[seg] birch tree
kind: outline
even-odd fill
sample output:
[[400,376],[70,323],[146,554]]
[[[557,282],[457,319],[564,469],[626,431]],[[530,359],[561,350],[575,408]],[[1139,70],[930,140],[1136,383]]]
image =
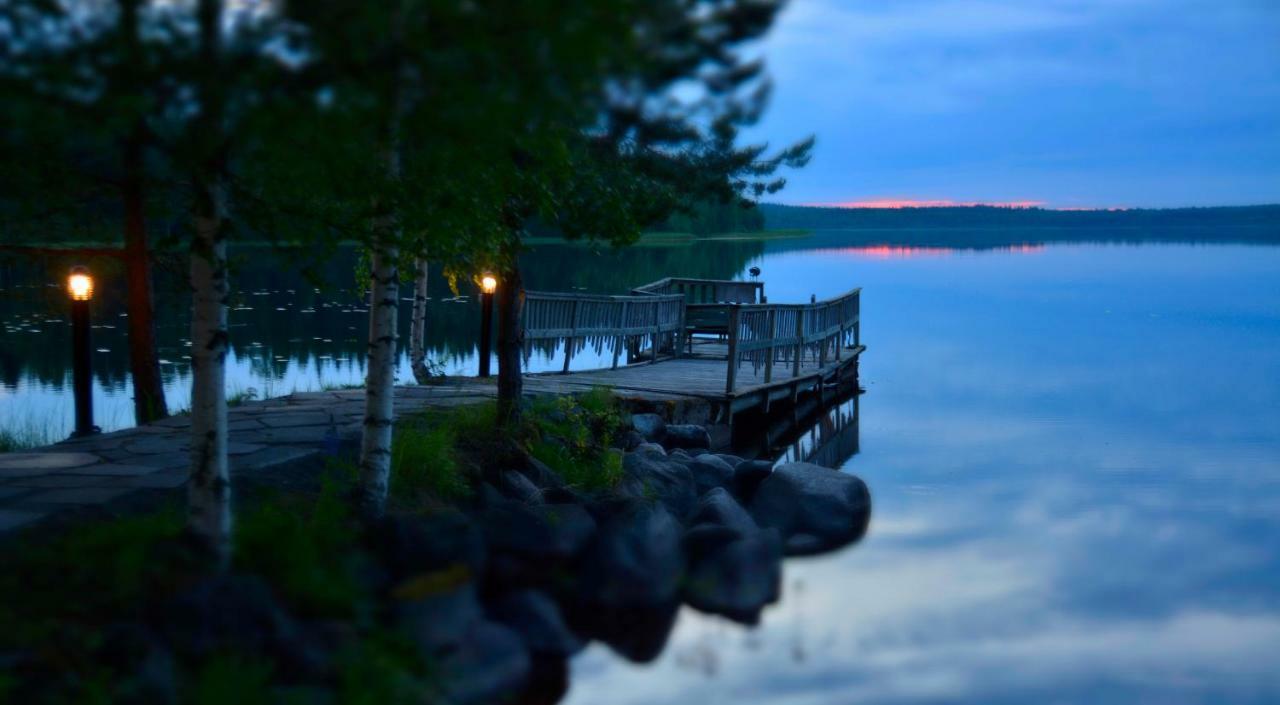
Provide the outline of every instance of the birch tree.
[[231,546],[231,492],[227,450],[227,413],[225,361],[228,348],[227,301],[229,290],[226,246],[227,208],[225,188],[226,153],[223,117],[225,101],[220,74],[224,59],[222,33],[223,9],[221,0],[198,0],[197,13],[199,71],[196,86],[199,115],[191,124],[192,200],[193,231],[190,256],[190,282],[192,290],[191,346],[192,390],[190,451],[192,475],[188,484],[189,529],[222,565],[229,561]]
[[429,262],[423,254],[414,258],[413,302],[410,338],[410,365],[416,381],[420,384],[426,384],[431,376],[426,360],[427,356],[426,347],[428,289],[429,279]]

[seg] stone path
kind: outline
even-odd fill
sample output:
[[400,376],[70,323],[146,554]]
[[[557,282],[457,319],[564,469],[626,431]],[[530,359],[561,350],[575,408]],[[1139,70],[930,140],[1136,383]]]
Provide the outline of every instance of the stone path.
[[[85,510],[105,510],[110,506],[126,503],[130,496],[150,491],[174,491],[186,484],[189,464],[188,446],[189,418],[181,414],[144,426],[67,441],[26,452],[0,454],[0,533]],[[346,390],[299,393],[290,396],[242,404],[229,409],[229,451],[232,474],[250,474],[327,453],[336,453],[343,445],[359,438],[363,416],[364,390]],[[449,378],[439,385],[402,387],[396,389],[396,416],[430,407],[443,407],[477,403],[496,396],[494,383],[465,378]]]

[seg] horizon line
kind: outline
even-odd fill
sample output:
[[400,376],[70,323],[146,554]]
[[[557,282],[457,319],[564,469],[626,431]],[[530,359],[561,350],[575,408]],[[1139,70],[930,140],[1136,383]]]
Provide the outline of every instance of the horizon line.
[[1135,210],[1175,210],[1201,208],[1238,208],[1280,206],[1280,203],[1266,203],[1202,206],[1052,206],[1047,201],[1027,200],[1005,201],[960,201],[948,199],[921,199],[884,197],[845,201],[793,203],[767,203],[773,205],[815,208],[889,210],[946,208],[971,208],[984,207],[1032,210],[1036,209],[1066,212],[1119,212]]

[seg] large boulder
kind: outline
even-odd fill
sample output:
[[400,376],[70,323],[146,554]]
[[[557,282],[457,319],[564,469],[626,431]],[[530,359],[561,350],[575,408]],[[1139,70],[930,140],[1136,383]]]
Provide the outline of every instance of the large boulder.
[[472,574],[479,574],[483,568],[486,557],[484,541],[474,522],[462,513],[454,511],[442,511],[428,515],[412,514],[389,514],[370,525],[368,545],[379,558],[379,564],[389,573],[388,577],[394,582],[408,577],[457,565],[465,566]]
[[535,654],[567,657],[580,651],[585,644],[567,627],[555,601],[542,592],[534,590],[521,590],[501,596],[488,605],[488,612],[491,617],[520,634],[529,650]]
[[759,527],[748,512],[723,488],[714,488],[700,498],[697,508],[690,517],[689,524],[695,527],[708,524],[726,527],[742,534],[750,533]]
[[674,624],[679,605],[679,586],[684,567],[680,525],[663,504],[635,499],[617,498],[595,505],[601,527],[579,566],[576,589],[562,600],[569,623],[576,633],[604,642],[625,658],[639,662],[651,661],[660,653]]
[[583,506],[575,504],[531,504],[499,497],[487,505],[479,517],[490,555],[488,567],[490,577],[504,583],[519,583],[535,581],[568,562],[584,550],[596,528],[596,522]]
[[530,655],[518,634],[509,628],[494,622],[481,620],[473,625],[455,647],[436,656],[432,662],[438,685],[447,702],[462,705],[487,705],[491,703],[506,701],[523,690],[530,674],[531,666]]
[[777,601],[780,596],[782,548],[780,537],[774,529],[748,531],[690,558],[690,565],[682,590],[683,599],[695,609],[724,616],[745,624],[757,624],[761,610],[767,605]]
[[688,467],[694,478],[698,494],[702,495],[716,488],[722,488],[731,484],[734,476],[734,467],[715,455],[707,453],[694,458],[688,463]]
[[433,667],[437,685],[451,703],[490,703],[522,690],[530,669],[529,653],[519,635],[512,630],[485,617],[471,582],[456,584],[446,576],[426,576],[403,586],[393,595],[397,600],[393,614],[398,631],[408,637]]
[[584,602],[575,602],[567,605],[568,616],[575,631],[591,638],[603,642],[624,658],[637,663],[649,663],[660,655],[674,626],[681,604],[678,598],[673,598],[660,604],[625,607],[610,607]]
[[682,589],[683,599],[696,609],[724,616],[746,624],[755,624],[763,607],[777,600],[780,595],[782,543],[775,529],[761,530],[746,510],[724,488],[716,488],[704,495],[691,518],[692,528],[685,534],[684,542],[689,568]]
[[320,669],[327,656],[316,652],[319,646],[304,638],[304,633],[275,598],[268,584],[256,576],[234,575],[217,575],[199,582],[158,607],[151,621],[156,634],[175,653],[190,660],[201,660],[220,653],[250,654],[263,656],[283,665],[287,671],[309,673]]
[[513,470],[505,470],[498,475],[495,487],[505,497],[527,503],[537,503],[542,501],[541,495],[542,491],[526,474]]
[[633,499],[661,502],[676,518],[683,519],[692,511],[698,499],[697,484],[693,474],[686,463],[659,453],[642,450],[626,455],[623,462],[624,476],[617,489],[618,494]]
[[616,512],[602,523],[581,564],[579,576],[579,599],[599,606],[624,608],[665,603],[675,598],[683,566],[681,543],[682,527],[662,504],[635,501],[625,510]]
[[776,528],[783,538],[787,555],[809,555],[837,548],[859,539],[865,531],[870,515],[870,495],[865,483],[854,475],[806,463],[787,463],[778,466],[759,484],[749,505],[749,512],[760,526]]
[[709,449],[711,445],[711,438],[705,427],[692,424],[674,424],[666,426],[666,435],[662,444],[668,448],[703,449]]
[[732,488],[734,495],[744,501],[749,501],[754,494],[760,483],[773,472],[773,462],[765,460],[749,460],[742,462],[735,466]]
[[632,427],[645,441],[657,443],[661,443],[667,434],[667,424],[660,415],[652,413],[632,414]]

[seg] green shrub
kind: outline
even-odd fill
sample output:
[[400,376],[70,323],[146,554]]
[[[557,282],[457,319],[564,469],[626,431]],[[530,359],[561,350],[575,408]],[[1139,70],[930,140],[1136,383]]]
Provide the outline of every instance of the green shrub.
[[182,561],[174,545],[184,526],[182,515],[173,508],[157,512],[76,526],[46,540],[14,546],[3,557],[5,568],[0,574],[0,643],[32,644],[42,642],[49,633],[65,633],[64,624],[78,622],[98,623],[103,617],[117,617],[122,606],[138,606],[151,586],[174,579]]
[[305,499],[276,497],[260,502],[244,511],[236,526],[234,562],[237,568],[265,577],[282,596],[302,613],[323,616],[351,616],[361,603],[361,588],[356,576],[357,561],[362,559],[356,550],[357,529],[346,501],[335,482],[325,481],[319,498],[312,503]]
[[610,449],[622,421],[622,411],[616,398],[607,388],[594,388],[589,392],[575,396],[549,396],[535,399],[527,416],[526,444],[531,455],[558,472],[570,485],[587,490],[604,490],[615,486],[622,476],[622,456]]
[[339,656],[339,665],[337,702],[343,705],[393,705],[423,702],[425,669],[418,648],[403,637],[390,632],[375,632],[365,636],[359,643],[344,650]]
[[399,498],[412,498],[424,494],[447,501],[468,497],[472,488],[462,473],[456,454],[457,431],[452,425],[440,425],[433,428],[408,426],[398,429],[393,439],[391,467],[391,492]]
[[188,684],[189,691],[183,700],[191,705],[224,705],[230,703],[237,705],[271,705],[277,701],[271,692],[270,685],[273,666],[269,662],[249,659],[239,655],[221,655],[206,661]]

